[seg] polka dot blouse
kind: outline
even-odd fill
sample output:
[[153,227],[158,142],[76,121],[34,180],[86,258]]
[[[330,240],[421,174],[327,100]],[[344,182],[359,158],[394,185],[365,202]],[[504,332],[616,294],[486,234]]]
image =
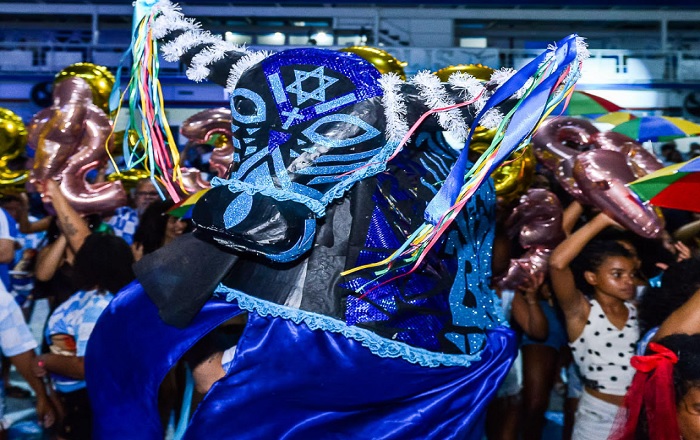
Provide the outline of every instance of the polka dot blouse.
[[575,361],[578,366],[586,386],[607,394],[618,395],[624,395],[631,384],[635,371],[630,365],[630,359],[635,353],[636,343],[639,338],[639,330],[636,309],[631,303],[625,303],[629,311],[628,318],[622,329],[618,328],[608,320],[599,303],[595,300],[591,300],[591,308],[586,326],[578,339],[569,343]]

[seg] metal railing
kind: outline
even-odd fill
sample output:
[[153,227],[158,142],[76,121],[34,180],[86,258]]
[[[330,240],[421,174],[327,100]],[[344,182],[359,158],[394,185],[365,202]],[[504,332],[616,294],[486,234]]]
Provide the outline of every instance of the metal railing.
[[[656,83],[660,82],[682,84],[700,83],[700,51],[598,50],[592,49],[590,58],[584,63],[583,77],[580,82],[593,84]],[[0,43],[0,75],[43,75],[55,73],[75,62],[90,62],[113,69],[117,67],[125,49],[123,45],[27,43]],[[434,71],[451,65],[480,63],[494,68],[507,67],[519,68],[539,54],[541,50],[515,50],[492,48],[477,49],[454,47],[439,48],[419,47],[382,47],[397,58],[408,63],[405,72],[410,76],[420,70],[428,69]],[[184,68],[177,63],[169,63],[161,61],[163,76],[176,76],[184,74]],[[267,50],[282,50],[290,47],[259,46]],[[334,50],[339,47],[327,47]]]

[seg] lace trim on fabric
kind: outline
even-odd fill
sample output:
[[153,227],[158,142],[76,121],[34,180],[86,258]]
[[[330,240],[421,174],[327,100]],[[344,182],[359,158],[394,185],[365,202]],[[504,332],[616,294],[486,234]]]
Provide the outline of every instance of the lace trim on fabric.
[[226,301],[231,302],[235,301],[241,309],[264,316],[277,317],[292,321],[296,324],[305,324],[312,330],[321,330],[341,334],[345,337],[358,341],[376,355],[386,358],[401,358],[409,362],[426,367],[453,366],[469,366],[472,362],[481,360],[480,353],[469,355],[436,353],[413,347],[403,343],[382,338],[375,333],[353,326],[349,326],[343,322],[326,316],[280,305],[252,297],[239,291],[220,284],[217,288],[215,293],[226,297]]

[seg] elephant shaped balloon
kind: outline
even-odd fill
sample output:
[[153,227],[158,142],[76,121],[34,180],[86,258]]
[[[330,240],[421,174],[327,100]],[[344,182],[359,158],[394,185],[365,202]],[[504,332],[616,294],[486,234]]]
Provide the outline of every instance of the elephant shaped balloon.
[[642,202],[626,185],[631,182],[662,167],[661,163],[634,140],[624,135],[616,133],[600,133],[598,129],[586,120],[568,117],[558,117],[545,121],[532,139],[538,161],[553,173],[556,179],[566,191],[583,203],[594,205],[616,220],[626,228],[644,237],[655,238],[661,234],[664,224],[663,218],[655,208]]
[[86,81],[78,77],[68,77],[55,84],[53,92],[53,105],[34,115],[28,126],[29,146],[36,150],[31,179],[35,181],[43,181],[47,179],[59,180],[61,190],[73,208],[83,214],[108,212],[126,204],[126,194],[120,181],[89,183],[87,174],[104,166],[108,159],[107,149],[111,147],[110,134],[112,130],[111,122],[102,109],[93,104],[91,88]]

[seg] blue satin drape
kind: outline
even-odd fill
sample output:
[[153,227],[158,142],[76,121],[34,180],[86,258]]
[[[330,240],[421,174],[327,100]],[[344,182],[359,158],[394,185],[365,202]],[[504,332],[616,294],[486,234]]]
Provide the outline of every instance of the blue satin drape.
[[[214,385],[194,414],[185,438],[290,439],[482,439],[485,408],[509,368],[516,349],[512,331],[502,328],[489,331],[482,359],[468,367],[424,367],[399,359],[378,357],[356,341],[335,333],[310,329],[287,320],[250,313],[248,323],[239,343],[232,367],[226,377]],[[132,284],[116,298],[100,319],[89,342],[86,363],[88,387],[94,411],[95,438],[157,439],[163,437],[155,401],[158,385],[170,367],[198,339],[220,323],[241,312],[234,304],[209,301],[190,327],[180,330],[166,325],[157,317],[157,311],[138,284]]]

